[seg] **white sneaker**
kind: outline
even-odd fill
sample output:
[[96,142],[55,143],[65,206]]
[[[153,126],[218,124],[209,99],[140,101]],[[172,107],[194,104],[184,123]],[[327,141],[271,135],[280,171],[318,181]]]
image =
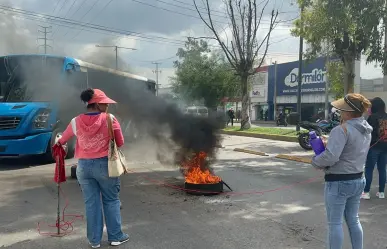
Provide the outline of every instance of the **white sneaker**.
[[370,198],[370,193],[369,192],[367,193],[363,192],[362,196],[360,197],[363,199],[369,200]]
[[385,197],[385,196],[384,192],[379,192],[375,195],[378,197],[380,198],[378,199],[384,199]]
[[129,241],[129,237],[126,233],[124,237],[124,238],[119,241],[114,241],[110,242],[110,245],[113,246],[118,246]]
[[89,246],[90,244],[91,248],[99,248],[102,246],[100,244],[96,245],[92,245],[89,241]]

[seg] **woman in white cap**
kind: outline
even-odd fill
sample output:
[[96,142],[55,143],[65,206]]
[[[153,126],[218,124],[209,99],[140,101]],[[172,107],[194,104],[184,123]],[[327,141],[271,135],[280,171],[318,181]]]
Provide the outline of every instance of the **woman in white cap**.
[[365,163],[370,145],[372,128],[363,117],[364,112],[366,112],[371,105],[370,101],[360,94],[348,94],[343,98],[331,103],[335,108],[341,112],[342,124],[334,128],[331,132],[324,152],[312,159],[313,166],[317,168],[325,171],[325,202],[328,226],[327,248],[334,249],[342,249],[343,245],[344,236],[342,224],[344,218],[348,227],[353,249],[363,249],[363,232],[358,213],[360,205],[361,196],[365,186],[365,180],[363,176],[363,167]]

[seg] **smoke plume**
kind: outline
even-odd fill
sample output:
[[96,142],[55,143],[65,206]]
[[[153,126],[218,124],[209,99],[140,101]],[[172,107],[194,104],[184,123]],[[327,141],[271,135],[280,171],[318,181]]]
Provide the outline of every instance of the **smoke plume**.
[[[143,136],[155,143],[160,155],[173,154],[175,160],[180,161],[182,156],[192,153],[205,152],[214,158],[216,149],[220,141],[218,131],[221,126],[217,120],[210,118],[203,118],[186,115],[175,105],[157,97],[147,89],[147,85],[124,78],[117,79],[116,77],[90,70],[87,76],[89,87],[98,88],[104,91],[112,98],[118,102],[117,106],[113,107],[120,119],[126,121],[131,120]],[[63,84],[61,76],[61,66],[52,60],[48,63],[41,57],[36,57],[31,61],[14,60],[10,57],[0,62],[0,81],[2,85],[2,95],[17,101],[24,96],[26,101],[56,101],[61,106],[59,115],[66,122],[79,113],[85,111],[85,106],[79,99],[81,91],[87,87],[85,74],[79,73],[69,73],[69,81]],[[14,18],[0,15],[0,24],[3,28],[0,43],[0,52],[4,54],[37,52],[37,48],[29,45],[30,35],[15,22]],[[92,53],[84,54],[80,56],[85,61],[111,68],[115,68],[115,54],[113,50],[105,49],[94,49]],[[119,59],[119,69],[126,71],[130,70],[129,66]],[[159,160],[166,161],[161,156]],[[14,78],[15,74],[20,76]]]

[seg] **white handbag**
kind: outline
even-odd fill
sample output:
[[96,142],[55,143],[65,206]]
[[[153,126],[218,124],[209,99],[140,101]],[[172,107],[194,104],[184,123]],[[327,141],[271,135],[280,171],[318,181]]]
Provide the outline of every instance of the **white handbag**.
[[109,142],[108,159],[108,171],[109,177],[118,177],[124,174],[128,173],[128,171],[126,167],[126,160],[124,155],[120,149],[118,148],[115,140],[112,122],[114,118],[114,116],[110,114],[107,115],[109,115],[107,119],[108,129],[110,138]]

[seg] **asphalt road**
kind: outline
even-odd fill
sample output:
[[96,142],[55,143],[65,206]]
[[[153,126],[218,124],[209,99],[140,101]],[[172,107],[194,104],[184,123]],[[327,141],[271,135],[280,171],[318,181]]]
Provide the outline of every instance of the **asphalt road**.
[[[324,248],[326,222],[323,201],[323,182],[318,171],[312,169],[309,165],[275,159],[273,155],[286,152],[303,153],[296,144],[258,139],[227,136],[224,141],[225,148],[219,150],[218,161],[214,166],[216,173],[234,189],[233,195],[221,195],[209,197],[195,197],[178,190],[162,186],[161,182],[180,186],[183,181],[174,167],[163,166],[155,162],[155,150],[151,148],[152,143],[133,145],[128,148],[127,159],[132,162],[131,167],[136,172],[122,177],[122,202],[124,207],[122,211],[124,230],[131,234],[131,241],[119,248],[154,249],[195,249],[199,248],[214,249],[234,249],[238,248],[255,249],[281,248],[298,249],[304,248],[311,249]],[[59,248],[88,248],[85,232],[85,222],[81,220],[74,222],[75,232],[63,238],[52,238],[39,235],[36,230],[36,224],[40,221],[55,223],[56,211],[56,188],[52,181],[53,165],[34,165],[28,160],[4,161],[0,169],[0,247],[20,249]],[[387,244],[386,229],[386,200],[374,199],[363,202],[360,214],[365,233],[365,249],[385,249]],[[67,214],[83,214],[83,204],[80,190],[75,180],[69,179],[62,187],[70,202]],[[264,149],[271,156],[263,157],[232,151],[236,148]],[[303,184],[294,183],[317,177],[316,181]],[[345,248],[350,248],[347,234]],[[48,231],[48,227],[42,226],[43,230]],[[109,248],[105,242],[102,248]]]

